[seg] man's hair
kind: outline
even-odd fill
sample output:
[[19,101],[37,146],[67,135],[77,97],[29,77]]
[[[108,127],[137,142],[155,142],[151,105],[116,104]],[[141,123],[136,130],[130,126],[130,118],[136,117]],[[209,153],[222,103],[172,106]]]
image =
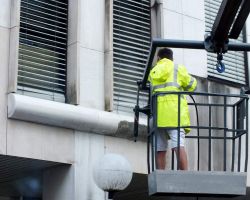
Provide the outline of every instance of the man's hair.
[[169,59],[173,61],[173,51],[171,49],[167,48],[163,48],[159,50],[157,56],[161,59],[165,58]]

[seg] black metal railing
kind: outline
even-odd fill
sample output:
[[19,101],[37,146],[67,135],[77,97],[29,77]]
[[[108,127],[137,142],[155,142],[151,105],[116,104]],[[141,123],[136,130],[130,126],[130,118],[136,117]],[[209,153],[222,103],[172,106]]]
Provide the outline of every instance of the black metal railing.
[[[214,171],[229,171],[236,172],[247,171],[248,159],[248,96],[244,94],[242,95],[222,94],[195,92],[157,92],[157,93],[150,95],[150,115],[148,115],[148,126],[151,118],[154,124],[150,126],[148,130],[148,173],[150,173],[156,169],[156,159],[157,130],[164,129],[174,128],[178,130],[178,136],[177,143],[178,143],[176,160],[174,157],[174,153],[172,152],[171,170],[180,169],[179,161],[180,147],[180,131],[184,128],[190,128],[198,134],[194,134],[192,133],[185,136],[187,140],[193,139],[197,141],[197,170],[200,171],[200,164],[207,163],[206,169],[201,170]],[[165,127],[157,128],[157,97],[163,95],[177,95],[178,103],[178,126],[174,127]],[[196,113],[197,121],[189,126],[181,126],[181,109],[180,104],[183,97],[188,95],[191,96],[194,101],[188,103],[190,109],[193,105],[196,109]],[[214,153],[220,154],[217,152],[213,151],[214,141],[220,144],[218,145],[223,147],[223,154],[217,160],[213,160]],[[200,160],[200,154],[202,150],[207,156],[207,160],[203,163]],[[221,164],[221,169],[212,168],[213,161]],[[201,141],[206,141],[207,149],[200,146]],[[202,116],[202,121],[199,120],[199,116]]]

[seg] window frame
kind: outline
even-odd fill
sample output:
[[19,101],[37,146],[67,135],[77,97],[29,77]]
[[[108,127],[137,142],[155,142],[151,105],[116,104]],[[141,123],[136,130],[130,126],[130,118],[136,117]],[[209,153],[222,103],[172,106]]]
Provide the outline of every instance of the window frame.
[[[80,34],[80,0],[71,1],[69,0],[68,3],[68,29],[67,46],[66,63],[67,67],[66,82],[66,93],[65,95],[66,103],[77,105],[79,104],[80,90],[79,86],[80,84],[80,79],[79,75],[80,67],[80,56],[79,58],[80,46],[79,40]],[[10,48],[9,69],[8,93],[17,93],[17,84],[18,66],[19,46],[20,14],[21,0],[11,0],[11,10],[10,43]]]
[[[105,110],[110,112],[115,111],[119,113],[126,114],[130,114],[123,111],[115,110],[114,109],[114,68],[113,70],[114,64],[114,51],[113,46],[114,42],[113,33],[114,33],[113,28],[113,19],[114,21],[113,12],[114,0],[105,0],[105,45],[104,58],[105,62],[104,66],[104,70],[105,102]],[[152,27],[153,21],[157,22],[156,21],[162,18],[156,15],[158,8],[157,6],[151,6],[156,2],[149,0],[150,12],[149,20],[151,21],[150,26],[150,41],[151,43],[152,34],[158,35],[161,30],[161,28],[160,23],[155,23],[155,24],[152,31]],[[153,18],[152,15],[152,11],[153,13]],[[135,84],[136,86],[136,81]],[[131,111],[132,113],[132,108]]]

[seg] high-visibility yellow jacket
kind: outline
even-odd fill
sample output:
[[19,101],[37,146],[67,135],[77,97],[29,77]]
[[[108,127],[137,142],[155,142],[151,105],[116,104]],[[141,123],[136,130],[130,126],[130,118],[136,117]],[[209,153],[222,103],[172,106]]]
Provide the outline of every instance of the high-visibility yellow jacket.
[[[153,88],[153,93],[159,92],[172,91],[193,91],[196,89],[197,83],[196,79],[190,75],[187,71],[186,67],[182,65],[176,65],[170,60],[166,58],[159,60],[155,66],[150,72],[149,76],[149,80]],[[178,95],[170,94],[166,95],[162,95],[158,96],[157,103],[157,126],[160,127],[176,128],[178,125]],[[180,113],[180,126],[190,126],[190,118],[187,101],[185,96],[181,94]],[[190,128],[185,128],[186,133],[190,132]]]

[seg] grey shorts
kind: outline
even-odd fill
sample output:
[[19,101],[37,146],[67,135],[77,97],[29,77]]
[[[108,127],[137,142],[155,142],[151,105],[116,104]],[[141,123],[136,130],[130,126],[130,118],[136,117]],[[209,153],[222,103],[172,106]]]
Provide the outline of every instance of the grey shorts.
[[[171,148],[175,148],[178,147],[178,130],[176,129],[164,130],[159,129],[158,133],[156,134],[157,136],[157,151],[166,151],[168,147],[168,142],[170,139],[171,143]],[[180,132],[180,146],[183,147],[185,146],[185,133],[183,129],[181,129]]]

